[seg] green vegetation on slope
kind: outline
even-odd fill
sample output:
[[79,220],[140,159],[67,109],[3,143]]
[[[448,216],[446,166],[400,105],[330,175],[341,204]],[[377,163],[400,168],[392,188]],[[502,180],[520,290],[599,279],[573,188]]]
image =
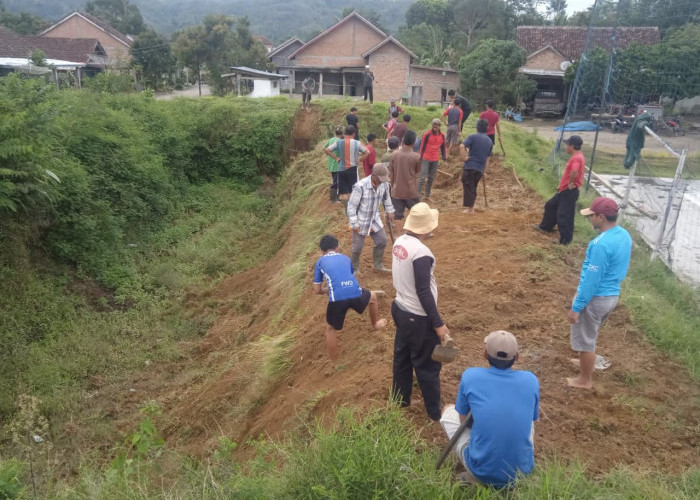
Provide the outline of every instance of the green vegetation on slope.
[[[231,178],[224,142],[234,146],[234,136],[221,133],[230,121],[240,124],[235,132],[254,130],[265,113],[265,101],[213,99],[162,104],[135,96],[97,98],[138,121],[137,129],[151,138],[148,145],[173,177],[169,213],[149,231],[119,254],[121,266],[128,271],[115,289],[96,285],[84,266],[67,265],[39,247],[19,247],[16,240],[1,242],[14,249],[12,265],[4,263],[0,305],[3,345],[13,346],[12,367],[1,373],[0,394],[26,392],[43,399],[34,415],[50,417],[53,425],[59,425],[89,397],[88,380],[93,375],[123,373],[138,370],[146,360],[176,360],[181,355],[176,342],[205,334],[213,319],[213,311],[187,316],[181,306],[184,293],[206,290],[220,278],[266,260],[285,242],[278,237],[267,240],[297,214],[306,199],[328,181],[290,167],[283,172],[272,200],[253,190],[260,178],[253,175],[248,185]],[[449,466],[437,474],[433,470],[438,450],[428,447],[414,432],[399,410],[392,408],[363,415],[341,409],[334,428],[308,427],[281,444],[262,439],[253,444],[258,451],[257,458],[241,463],[231,459],[237,445],[222,436],[218,450],[202,460],[173,453],[158,435],[158,407],[146,404],[142,421],[115,451],[117,458],[106,469],[101,465],[103,458],[86,452],[77,480],[67,484],[53,473],[50,457],[33,456],[40,494],[54,498],[486,498],[696,498],[700,493],[700,477],[696,471],[674,478],[619,469],[596,481],[588,478],[582,466],[551,461],[541,465],[511,493],[482,488],[460,488],[452,482]],[[548,155],[551,144],[509,125],[505,130],[505,145],[517,173],[548,197],[557,181],[537,164]],[[31,494],[27,451],[3,428],[0,462],[0,497],[20,498]],[[303,288],[306,252],[324,229],[324,214],[308,214],[297,220],[299,230],[316,237],[306,239],[309,248],[299,248],[299,261],[285,269],[289,293],[283,309],[292,311]],[[685,329],[693,325],[694,297],[676,283],[661,266],[659,278],[648,282],[659,295],[659,307],[670,308]],[[286,369],[287,338],[283,335],[261,340],[268,355],[263,364],[267,384]],[[363,133],[377,130],[385,115],[385,107],[359,105]],[[350,102],[322,101],[322,129],[341,120]],[[416,130],[424,130],[437,110],[411,108]],[[101,414],[79,424],[91,426],[97,439],[111,436]],[[271,107],[289,121],[294,104],[278,98]],[[17,421],[13,396],[3,399],[3,419]],[[579,219],[576,244],[586,244],[593,232]],[[697,347],[672,345],[673,352],[686,349],[692,362],[697,360]],[[60,427],[46,436],[63,446]],[[203,124],[203,129],[179,122],[179,116]],[[32,234],[33,225],[20,232],[14,220],[13,234]],[[661,329],[669,340],[677,333],[672,329]],[[228,106],[241,106],[240,115]],[[42,240],[36,235],[21,242]],[[638,278],[631,275],[628,283],[635,284]],[[264,161],[257,168],[270,168]],[[257,139],[251,132],[245,140]]]
[[250,266],[270,255],[260,243],[241,248],[247,238],[260,234],[270,215],[270,202],[256,191],[265,176],[277,176],[285,166],[290,126],[297,105],[287,100],[211,99],[158,102],[143,96],[103,95],[85,91],[58,92],[33,80],[27,82],[13,76],[0,80],[0,216],[0,417],[11,417],[17,395],[24,392],[41,397],[46,415],[63,416],[80,405],[78,396],[94,375],[135,369],[147,359],[168,359],[177,356],[176,341],[207,332],[211,317],[186,318],[174,307],[189,287],[197,287]]

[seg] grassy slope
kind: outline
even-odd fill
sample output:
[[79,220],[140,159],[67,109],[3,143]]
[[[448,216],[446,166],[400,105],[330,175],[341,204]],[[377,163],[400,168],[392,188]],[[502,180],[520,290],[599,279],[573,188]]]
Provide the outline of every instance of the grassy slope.
[[[631,312],[634,323],[654,344],[682,361],[696,379],[700,378],[700,338],[697,334],[700,329],[700,297],[690,286],[680,283],[661,261],[649,262],[650,253],[646,245],[637,236],[628,278],[623,283],[621,299]],[[552,144],[516,126],[508,125],[504,127],[506,151],[522,151],[525,155],[509,154],[506,164],[515,167],[518,174],[542,196],[548,198],[555,192],[557,179],[551,173],[551,166],[546,159],[551,154]],[[590,225],[582,216],[577,214],[574,244],[586,244],[595,235]],[[587,193],[583,192],[578,204],[586,207],[597,194],[592,190]]]
[[[694,498],[700,493],[700,478],[696,472],[680,478],[663,478],[634,471],[616,471],[596,483],[585,476],[582,466],[553,462],[539,469],[512,494],[485,489],[459,489],[451,481],[449,472],[433,473],[435,450],[427,450],[419,438],[415,437],[399,412],[393,409],[377,414],[364,415],[340,414],[337,427],[331,430],[309,429],[285,443],[258,442],[259,457],[244,465],[231,462],[230,451],[236,445],[223,439],[216,454],[201,462],[164,451],[146,428],[136,430],[133,435],[146,444],[144,453],[129,452],[130,462],[99,471],[87,462],[76,487],[54,489],[56,496],[70,498],[297,498],[304,496],[311,498],[566,498],[577,495],[583,498]],[[268,219],[252,215],[267,212],[268,206],[256,195],[240,198],[224,186],[205,186],[197,196],[205,206],[194,216],[187,214],[169,229],[168,250],[157,244],[140,263],[145,274],[168,290],[206,289],[221,276],[253,265],[269,257],[276,248],[261,247],[238,249],[228,247],[227,242],[240,240],[245,235],[264,235],[264,224],[276,234],[325,180],[311,180],[288,170],[277,185],[277,198],[285,197]],[[62,340],[71,344],[54,346],[59,354],[96,341],[87,335],[92,332],[110,353],[109,343],[117,342],[115,357],[105,359],[104,364],[128,371],[140,367],[146,358],[161,359],[177,357],[176,341],[205,332],[211,319],[207,315],[184,319],[179,315],[157,315],[177,303],[171,298],[149,300],[150,308],[127,312],[72,314],[75,304],[64,302],[60,282],[49,295],[29,298],[27,306],[40,301],[53,305],[56,317],[85,322],[83,337]],[[697,331],[697,297],[676,283],[663,267],[639,266],[641,276],[630,275],[625,296],[658,294],[656,304],[673,312],[678,328],[656,329],[653,324],[661,319],[658,315],[641,316],[649,308],[643,305],[635,317],[645,331],[661,331],[665,340],[658,343],[681,355],[684,351],[689,364],[697,363],[697,346],[691,337],[679,344],[677,330]],[[551,145],[532,135],[508,126],[504,143],[517,173],[545,196],[551,194],[555,180],[546,172],[538,171],[538,160],[545,157]],[[82,364],[78,358],[73,371],[58,372],[60,362],[48,362],[44,378],[47,389],[56,380],[69,381],[78,374]],[[288,303],[296,303],[305,263],[302,256],[298,264],[285,270],[291,285]],[[338,123],[349,103],[323,101],[324,123]],[[375,130],[385,113],[359,105],[361,122],[367,125],[364,131]],[[423,130],[436,112],[410,109],[417,130]],[[265,368],[271,381],[278,369],[283,371],[283,356],[273,356]],[[303,231],[321,231],[324,225],[322,213],[305,221]],[[60,385],[54,402],[49,406],[62,413],[71,391],[61,394]],[[584,243],[593,235],[590,230],[577,234],[576,243]],[[165,468],[174,480],[164,485],[159,479]],[[133,348],[144,343],[152,346],[152,351]],[[298,255],[305,256],[308,248],[299,248]],[[0,472],[13,469],[0,464]],[[137,353],[136,357],[124,356],[126,352]],[[582,220],[576,227],[586,227]]]

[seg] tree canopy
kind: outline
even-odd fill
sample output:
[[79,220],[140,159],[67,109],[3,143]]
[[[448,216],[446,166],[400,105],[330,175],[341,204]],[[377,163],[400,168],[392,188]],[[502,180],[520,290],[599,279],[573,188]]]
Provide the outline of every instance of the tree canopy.
[[0,0],[0,25],[4,26],[20,35],[33,35],[38,33],[50,25],[49,23],[41,17],[24,12],[20,13],[12,13],[7,11],[2,1]]
[[175,68],[175,59],[172,54],[168,40],[151,29],[142,32],[132,44],[130,48],[131,64],[141,72],[143,82],[148,86],[156,90],[162,87],[163,83],[167,81]]
[[461,80],[461,88],[468,95],[478,91],[484,94],[484,97],[491,97],[499,102],[509,85],[515,78],[520,67],[526,62],[526,52],[513,41],[490,39],[486,39],[477,43],[473,50],[461,58],[459,62],[459,72]]
[[173,52],[181,64],[194,68],[198,65],[204,65],[210,74],[210,82],[215,93],[222,93],[226,90],[220,75],[227,73],[230,66],[246,66],[257,69],[266,70],[272,69],[267,56],[267,51],[260,41],[254,38],[247,17],[237,18],[225,15],[209,15],[204,19],[202,24],[188,28],[176,34],[173,46]]
[[136,35],[140,34],[145,28],[145,24],[139,8],[127,0],[90,0],[85,7],[87,12],[105,21],[122,33]]

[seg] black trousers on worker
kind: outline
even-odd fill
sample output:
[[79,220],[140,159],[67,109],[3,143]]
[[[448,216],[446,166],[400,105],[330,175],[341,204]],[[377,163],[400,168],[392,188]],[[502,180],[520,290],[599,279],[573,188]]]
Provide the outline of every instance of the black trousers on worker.
[[477,195],[477,189],[479,181],[482,177],[483,173],[477,170],[469,169],[464,169],[461,178],[463,186],[463,207],[471,208],[474,207]]
[[542,230],[547,231],[551,231],[556,224],[560,235],[560,239],[559,243],[563,245],[568,245],[572,240],[574,232],[574,225],[576,202],[579,196],[579,188],[565,190],[557,193],[545,203],[543,218],[539,225]]
[[369,98],[370,103],[373,103],[373,88],[374,87],[370,86],[368,87],[364,87],[364,100],[365,102]]
[[413,381],[413,371],[415,371],[422,394],[427,413],[430,418],[437,421],[441,416],[440,391],[440,373],[442,364],[431,359],[434,347],[440,343],[438,335],[436,334],[428,317],[416,315],[403,310],[393,301],[391,311],[396,327],[394,346],[393,371],[392,393],[402,406],[410,406]]

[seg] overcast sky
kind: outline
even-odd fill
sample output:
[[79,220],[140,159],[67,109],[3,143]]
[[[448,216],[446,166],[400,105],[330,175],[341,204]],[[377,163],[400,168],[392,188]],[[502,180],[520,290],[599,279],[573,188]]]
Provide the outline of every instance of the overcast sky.
[[585,11],[587,8],[592,6],[595,0],[567,0],[567,12],[569,15],[575,12],[580,11]]

